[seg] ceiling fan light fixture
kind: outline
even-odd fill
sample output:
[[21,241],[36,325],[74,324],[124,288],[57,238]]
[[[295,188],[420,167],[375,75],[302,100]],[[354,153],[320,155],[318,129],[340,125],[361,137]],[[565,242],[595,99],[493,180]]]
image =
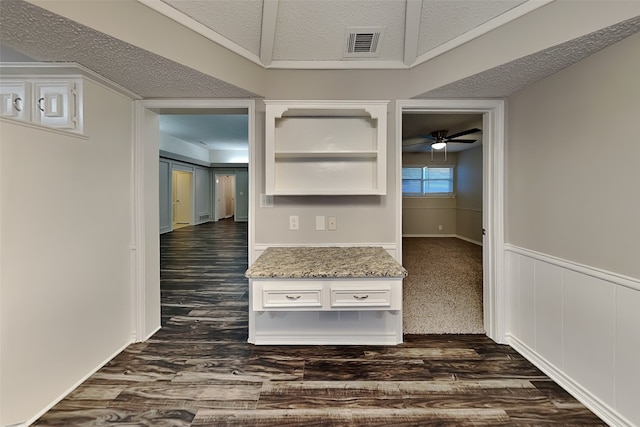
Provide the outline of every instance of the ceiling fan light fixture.
[[441,142],[435,142],[431,144],[431,147],[434,149],[438,150],[442,149],[446,147],[446,142],[445,142],[439,141]]

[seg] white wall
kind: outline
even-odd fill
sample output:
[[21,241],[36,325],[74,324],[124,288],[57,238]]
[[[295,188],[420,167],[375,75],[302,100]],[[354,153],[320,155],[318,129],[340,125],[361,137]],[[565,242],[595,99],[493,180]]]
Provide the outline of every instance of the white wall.
[[84,128],[88,139],[2,120],[0,128],[1,233],[0,240],[2,259],[0,298],[0,388],[2,397],[0,405],[0,426],[31,420],[119,351],[132,340],[131,271],[131,152],[132,118],[131,101],[86,80],[84,86]]
[[184,156],[190,158],[206,162],[210,161],[209,157],[210,155],[209,150],[204,147],[200,147],[196,145],[177,138],[165,133],[160,133],[160,139],[159,146],[160,150],[168,151],[168,152]]
[[640,148],[637,123],[640,116],[638,76],[640,72],[640,34],[636,34],[520,92],[509,98],[507,163],[508,181],[506,223],[509,306],[508,333],[513,346],[532,359],[612,425],[640,425],[640,264],[640,200],[638,196]]
[[224,163],[248,163],[248,148],[243,150],[209,150],[209,156],[208,161],[215,164]]

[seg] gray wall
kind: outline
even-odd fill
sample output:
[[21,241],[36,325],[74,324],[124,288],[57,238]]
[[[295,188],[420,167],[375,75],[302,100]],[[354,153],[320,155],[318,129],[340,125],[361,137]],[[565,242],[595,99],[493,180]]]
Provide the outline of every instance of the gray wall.
[[[395,102],[391,101],[388,106],[387,161],[387,196],[274,196],[274,207],[260,207],[260,194],[265,192],[264,179],[264,104],[257,101],[256,144],[255,173],[253,178],[256,191],[252,196],[256,207],[255,222],[255,238],[256,246],[287,244],[301,245],[328,244],[374,244],[395,246],[396,236],[395,232],[396,216],[400,211],[395,202],[396,192],[395,169],[395,139],[394,110]],[[311,96],[319,96],[319,99],[358,99],[357,94],[341,91],[337,88],[327,87],[320,88],[308,84],[308,80],[298,81],[298,99],[307,99]],[[337,231],[315,231],[315,216],[337,216]],[[300,230],[295,231],[289,230],[289,215],[299,215]],[[373,87],[369,98],[375,98],[377,88]],[[272,99],[286,99],[274,93]],[[322,94],[316,93],[319,89]]]
[[[211,169],[205,167],[167,158],[159,158],[159,206],[160,232],[161,234],[172,230],[172,204],[173,200],[172,191],[172,170],[177,169],[193,173],[194,195],[192,217],[192,224],[195,225],[207,222],[213,219],[213,191],[211,177]],[[209,215],[207,219],[203,217]]]
[[443,153],[436,153],[432,163],[430,153],[403,153],[403,166],[427,165],[438,166],[455,166],[454,187],[455,197],[402,197],[402,231],[404,236],[455,236],[478,243],[482,243],[482,182],[483,156],[482,146],[449,154],[445,163]]
[[[507,292],[509,311],[507,329],[510,343],[551,372],[559,372],[565,385],[585,396],[599,409],[610,408],[628,420],[628,425],[640,425],[639,397],[640,323],[640,196],[640,149],[638,127],[640,112],[638,77],[640,73],[640,34],[636,34],[581,61],[511,96],[508,101],[506,229]],[[609,421],[611,425],[627,423]]]
[[482,147],[476,147],[471,149],[462,151],[458,153],[456,172],[456,234],[462,238],[476,242],[482,242],[483,204],[483,151]]

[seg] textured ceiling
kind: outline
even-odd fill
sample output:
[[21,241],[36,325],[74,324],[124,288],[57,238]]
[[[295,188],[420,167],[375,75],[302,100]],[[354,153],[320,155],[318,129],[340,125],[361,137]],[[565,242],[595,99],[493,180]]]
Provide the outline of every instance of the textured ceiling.
[[604,48],[640,31],[640,16],[556,46],[518,59],[469,77],[427,92],[415,97],[419,99],[424,98],[505,98],[518,91]]
[[[243,1],[223,0],[162,0],[164,6],[156,0],[140,0],[146,5],[171,18],[184,23],[197,22],[225,39],[231,49],[260,65],[281,68],[350,68],[357,62],[369,62],[377,68],[391,68],[410,67],[436,55],[431,52],[449,42],[454,47],[546,3],[545,1],[513,0],[275,0],[247,0]],[[346,33],[353,27],[358,32],[370,32],[372,27],[382,29],[382,35],[377,54],[365,57],[345,57]]]
[[[518,15],[517,11],[531,6],[532,2],[524,0],[290,0],[137,0],[148,6],[159,5],[209,28],[228,42],[225,46],[237,46],[237,53],[267,67],[300,68],[299,64],[314,64],[319,68],[339,62],[342,67],[405,68],[451,48],[498,25],[497,21],[504,23]],[[40,62],[76,62],[145,98],[255,98],[256,94],[120,40],[21,0],[0,0],[0,40],[2,46]],[[640,30],[640,16],[607,28],[496,67],[418,95],[414,98],[503,98],[580,60],[587,56]],[[378,25],[385,28],[379,56],[375,58],[346,59],[341,57],[344,46],[345,28]],[[438,128],[449,128],[453,126],[433,124]],[[265,56],[265,48],[271,48],[270,54]]]
[[256,97],[254,94],[155,54],[149,52],[23,1],[17,0],[1,0],[0,5],[0,39],[4,45],[41,62],[74,62],[82,65],[145,98],[241,98]]

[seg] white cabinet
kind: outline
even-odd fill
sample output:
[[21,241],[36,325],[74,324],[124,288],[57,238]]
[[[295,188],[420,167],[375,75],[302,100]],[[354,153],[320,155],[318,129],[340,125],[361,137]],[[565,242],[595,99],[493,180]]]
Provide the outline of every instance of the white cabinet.
[[357,345],[396,345],[403,341],[402,323],[402,278],[368,278],[278,279],[274,278],[262,279],[249,278],[249,342],[258,345]]
[[28,102],[30,98],[30,85],[23,81],[2,81],[0,84],[0,116],[13,118],[18,120],[29,121],[30,119],[30,102]]
[[266,101],[265,167],[266,195],[386,195],[387,101]]
[[1,116],[33,123],[49,127],[82,133],[82,79],[52,78],[50,79],[9,79],[0,81],[0,98],[2,102],[0,112]]

